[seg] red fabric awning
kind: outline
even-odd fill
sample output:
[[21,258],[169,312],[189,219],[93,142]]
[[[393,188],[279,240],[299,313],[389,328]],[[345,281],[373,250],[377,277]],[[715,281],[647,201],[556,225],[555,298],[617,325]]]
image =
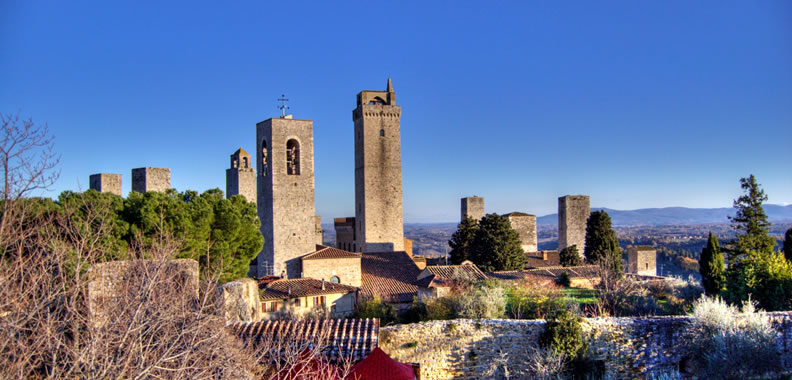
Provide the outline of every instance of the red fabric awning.
[[375,348],[366,358],[353,366],[345,380],[414,380],[416,377],[411,365],[401,363],[391,358],[383,351],[379,348]]

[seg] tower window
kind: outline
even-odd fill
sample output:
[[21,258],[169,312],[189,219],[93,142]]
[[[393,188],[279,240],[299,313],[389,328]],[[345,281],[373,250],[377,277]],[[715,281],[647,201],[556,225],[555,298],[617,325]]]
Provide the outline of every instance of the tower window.
[[242,160],[243,166],[241,167],[245,168],[249,168],[248,158],[247,157],[243,157]]
[[385,132],[384,129],[381,129],[380,132],[380,136],[383,137],[385,136]]
[[292,139],[288,140],[286,148],[286,153],[287,175],[300,175],[300,150],[299,143],[296,139]]
[[267,166],[268,158],[268,153],[267,144],[266,140],[262,140],[261,147],[262,156],[261,169],[261,173],[262,177],[267,175],[268,164]]

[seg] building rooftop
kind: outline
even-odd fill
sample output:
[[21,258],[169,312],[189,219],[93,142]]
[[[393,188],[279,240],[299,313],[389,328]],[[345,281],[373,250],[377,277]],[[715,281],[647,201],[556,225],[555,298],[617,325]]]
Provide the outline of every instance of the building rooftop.
[[321,259],[329,259],[352,258],[361,258],[361,254],[340,249],[321,245],[316,245],[316,251],[313,252],[301,257],[302,260]]
[[485,274],[491,278],[502,280],[520,280],[528,278],[547,278],[554,279],[565,272],[571,277],[596,277],[599,273],[599,267],[596,265],[584,265],[571,267],[556,266],[516,271],[506,271],[488,272]]
[[361,292],[365,295],[380,297],[383,301],[393,303],[401,303],[412,302],[417,293],[416,281],[420,271],[410,256],[404,251],[390,252],[364,253],[361,260],[362,282]]
[[451,286],[453,282],[462,276],[467,277],[474,281],[482,281],[487,279],[487,276],[478,268],[474,264],[466,265],[445,265],[427,266],[418,277],[422,277],[417,281],[417,285],[424,288],[441,286]]
[[327,294],[344,293],[355,292],[358,288],[352,286],[332,283],[328,281],[319,280],[311,278],[301,278],[299,279],[281,279],[270,282],[261,288],[260,295],[261,300],[280,300],[298,297],[315,296]]
[[282,339],[292,339],[305,342],[320,342],[326,346],[324,353],[329,361],[335,361],[342,357],[352,356],[355,362],[363,359],[378,347],[379,319],[372,319],[333,319],[311,320],[276,320],[252,322],[235,322],[228,326],[234,335],[240,338],[247,344],[259,344],[267,338]]
[[559,251],[549,250],[545,251],[529,252],[525,253],[526,261],[525,269],[529,269],[540,268],[560,265],[560,255]]

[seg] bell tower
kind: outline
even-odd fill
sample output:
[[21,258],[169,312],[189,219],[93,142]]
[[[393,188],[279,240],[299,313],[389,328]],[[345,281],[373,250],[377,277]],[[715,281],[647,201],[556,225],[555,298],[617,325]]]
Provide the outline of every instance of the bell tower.
[[357,96],[357,107],[353,111],[355,150],[355,224],[356,250],[364,252],[404,251],[400,130],[401,107],[396,104],[396,97],[390,77],[385,91],[361,91]]

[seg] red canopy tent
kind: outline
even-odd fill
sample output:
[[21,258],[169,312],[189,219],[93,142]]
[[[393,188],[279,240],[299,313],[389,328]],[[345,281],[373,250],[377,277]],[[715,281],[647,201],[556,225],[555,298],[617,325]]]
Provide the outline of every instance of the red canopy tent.
[[340,380],[337,367],[320,359],[316,355],[312,355],[310,351],[306,349],[301,353],[299,362],[290,368],[286,368],[280,371],[275,378],[278,380],[310,380],[314,379],[333,380]]
[[379,348],[375,348],[367,357],[353,366],[345,380],[412,380],[417,379],[411,365],[401,363],[391,358],[383,351]]

